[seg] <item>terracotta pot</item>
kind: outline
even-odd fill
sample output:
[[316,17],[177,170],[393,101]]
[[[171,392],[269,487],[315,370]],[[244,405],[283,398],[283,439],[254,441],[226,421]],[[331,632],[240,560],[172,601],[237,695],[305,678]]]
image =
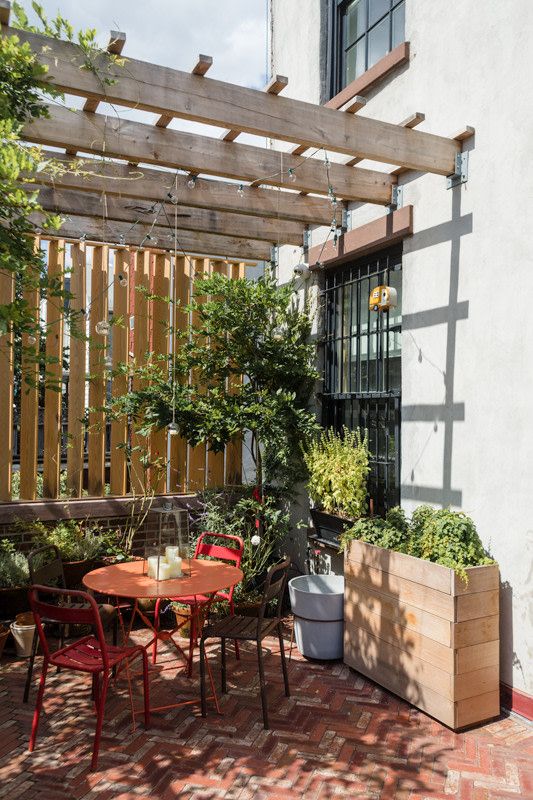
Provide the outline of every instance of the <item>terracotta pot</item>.
[[0,589],[0,619],[5,620],[13,620],[18,613],[29,610],[28,587],[11,587]]

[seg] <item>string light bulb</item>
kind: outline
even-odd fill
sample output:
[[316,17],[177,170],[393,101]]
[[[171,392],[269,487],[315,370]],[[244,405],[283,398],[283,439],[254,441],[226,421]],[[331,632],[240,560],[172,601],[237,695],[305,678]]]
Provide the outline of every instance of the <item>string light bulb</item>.
[[119,274],[118,277],[118,281],[120,286],[122,287],[126,287],[128,284],[127,278],[122,274]]
[[289,168],[288,171],[288,176],[290,181],[294,183],[296,180],[296,174],[293,168]]
[[125,245],[125,234],[120,234],[119,239],[119,244],[121,245]]
[[178,424],[174,421],[170,423],[169,423],[167,427],[167,428],[169,435],[174,436],[178,434],[179,432],[179,428]]
[[95,331],[98,335],[107,336],[110,330],[110,326],[108,322],[104,320],[101,320],[96,323],[95,327]]
[[197,176],[190,176],[190,177],[187,182],[187,187],[191,190],[195,188],[197,180]]
[[331,194],[330,199],[331,197],[331,204],[334,209],[336,209],[338,202],[335,194]]
[[[174,204],[172,205],[177,205],[177,199],[170,191],[167,193],[167,197],[170,203]],[[194,185],[193,187],[190,188],[194,188]]]
[[104,359],[104,364],[105,368],[109,370],[112,369],[112,361],[111,357],[107,356]]
[[238,194],[241,198],[244,197],[244,185],[241,183],[238,188],[237,191]]
[[32,335],[29,335],[27,341],[29,345],[34,345],[36,342],[36,337]]
[[84,233],[80,236],[79,241],[81,242],[85,242],[87,238],[87,234],[85,233]]

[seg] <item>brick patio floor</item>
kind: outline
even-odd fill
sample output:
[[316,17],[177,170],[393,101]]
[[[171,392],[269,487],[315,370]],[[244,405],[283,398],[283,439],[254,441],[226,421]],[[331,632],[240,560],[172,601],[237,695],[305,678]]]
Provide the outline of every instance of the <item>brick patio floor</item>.
[[[266,659],[272,731],[264,731],[261,719],[256,660],[253,646],[244,646],[240,663],[229,653],[229,694],[222,699],[222,716],[217,716],[211,703],[208,719],[202,719],[196,704],[153,715],[152,727],[147,733],[140,722],[132,733],[127,682],[121,679],[110,689],[98,772],[89,772],[94,717],[89,704],[89,682],[79,675],[51,674],[35,753],[26,752],[36,690],[27,706],[21,704],[26,662],[4,659],[0,675],[0,798],[31,800],[137,800],[141,798],[212,800],[267,800],[339,798],[371,798],[493,800],[507,798],[533,798],[533,727],[514,718],[503,718],[476,730],[455,734],[339,663],[310,663],[294,652],[290,666],[291,699],[284,697],[277,643],[269,638],[264,642],[270,654]],[[198,696],[198,679],[186,680],[179,661],[172,661],[163,644],[163,662],[175,668],[156,671],[151,684],[153,705]],[[135,632],[134,639],[141,641],[145,633]],[[218,648],[211,649],[212,663]]]

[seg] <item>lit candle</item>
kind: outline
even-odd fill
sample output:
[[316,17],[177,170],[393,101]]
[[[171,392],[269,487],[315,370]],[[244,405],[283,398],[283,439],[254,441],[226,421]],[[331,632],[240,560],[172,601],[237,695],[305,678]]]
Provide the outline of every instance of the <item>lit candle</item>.
[[175,578],[182,577],[182,559],[178,556],[174,557],[167,557],[168,561],[169,571],[169,578]]
[[159,580],[163,581],[164,580],[168,580],[171,576],[170,574],[171,568],[170,564],[165,560],[161,559],[159,567]]
[[158,568],[160,561],[160,556],[150,556],[147,560],[147,571],[148,577],[153,579],[157,579],[158,573]]
[[180,549],[178,546],[166,546],[165,551],[165,555],[166,559],[170,562],[171,560],[176,558],[179,557],[179,553]]

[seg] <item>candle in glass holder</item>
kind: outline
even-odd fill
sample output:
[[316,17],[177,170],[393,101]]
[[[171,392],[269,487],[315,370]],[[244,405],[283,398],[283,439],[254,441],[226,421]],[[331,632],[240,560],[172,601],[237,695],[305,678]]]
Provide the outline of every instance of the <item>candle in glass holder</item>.
[[165,546],[165,557],[169,562],[173,559],[179,557],[180,553],[180,548],[177,546]]
[[159,567],[159,580],[163,581],[164,580],[168,580],[171,576],[171,566],[165,559],[161,559]]
[[151,556],[147,558],[147,573],[148,577],[157,580],[158,578],[158,569],[161,563],[161,556]]
[[169,567],[170,571],[169,578],[175,578],[182,577],[182,559],[178,556],[174,557],[167,557]]

